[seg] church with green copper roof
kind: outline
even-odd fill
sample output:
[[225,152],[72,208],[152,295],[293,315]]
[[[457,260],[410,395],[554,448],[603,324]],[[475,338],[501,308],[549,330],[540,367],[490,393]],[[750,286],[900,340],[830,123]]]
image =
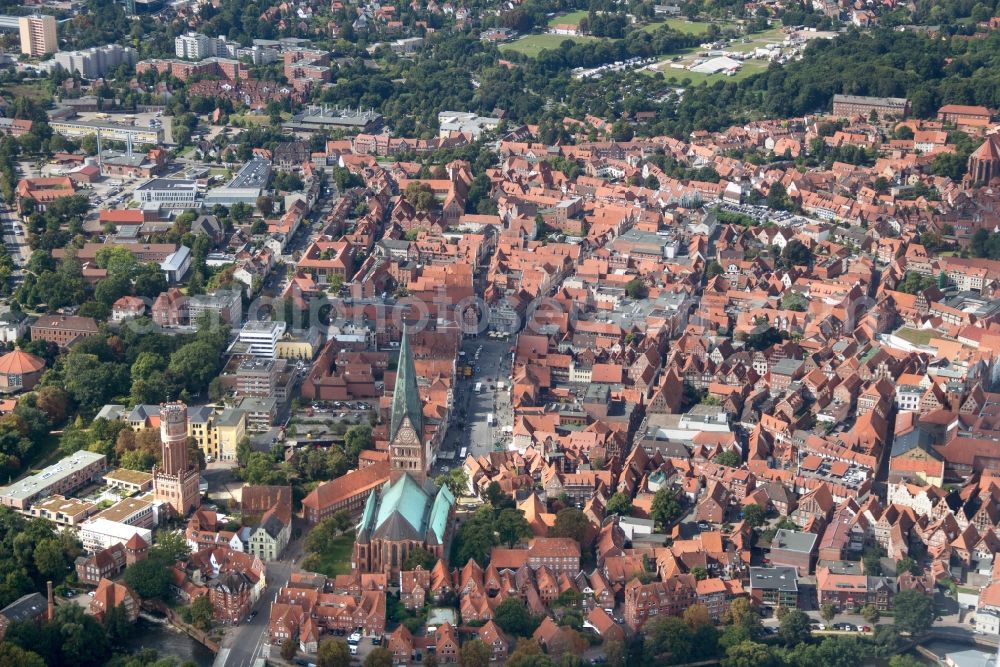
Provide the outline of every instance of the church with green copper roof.
[[369,495],[357,531],[352,559],[355,570],[362,573],[381,572],[391,578],[396,577],[410,553],[419,547],[446,561],[450,545],[452,516],[456,500],[446,485],[438,489],[427,477],[431,454],[424,430],[423,406],[419,391],[408,331],[404,328],[400,349],[389,427],[390,481]]

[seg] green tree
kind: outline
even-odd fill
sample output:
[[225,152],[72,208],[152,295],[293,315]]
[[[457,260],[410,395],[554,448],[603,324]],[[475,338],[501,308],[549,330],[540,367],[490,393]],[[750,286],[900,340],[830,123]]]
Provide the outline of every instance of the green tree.
[[828,623],[832,621],[836,615],[837,611],[835,607],[831,604],[825,604],[821,606],[820,611],[821,618]]
[[862,561],[865,574],[869,576],[880,576],[882,573],[881,559],[886,555],[885,549],[878,544],[865,550],[862,557]]
[[499,541],[511,548],[523,540],[531,536],[532,532],[531,527],[524,515],[520,510],[512,508],[504,508],[498,515],[496,521],[496,525]]
[[435,479],[435,483],[440,487],[446,485],[453,496],[457,498],[466,494],[468,489],[469,481],[468,475],[463,467],[460,467],[452,469],[445,474],[439,476]]
[[120,603],[104,613],[103,624],[109,640],[112,647],[121,647],[131,634],[133,627],[129,619],[127,610],[124,604]]
[[808,642],[811,638],[810,619],[804,612],[797,610],[791,610],[780,620],[779,634],[785,645],[791,647],[801,643]]
[[491,659],[491,650],[484,642],[478,639],[469,640],[462,644],[461,649],[461,663],[462,667],[489,667]]
[[648,295],[648,289],[645,283],[640,278],[634,278],[627,282],[625,288],[629,297],[634,300],[640,300],[645,299]]
[[608,500],[606,507],[607,513],[622,516],[627,516],[631,514],[632,510],[632,505],[631,498],[623,492],[615,492]]
[[874,625],[880,620],[880,613],[876,606],[872,604],[866,604],[861,608],[860,612],[867,622]]
[[779,182],[775,182],[769,189],[766,199],[767,206],[772,209],[777,210],[787,210],[790,206],[790,202],[785,187]]
[[780,665],[780,661],[767,645],[749,641],[743,641],[727,649],[726,656],[721,662],[722,667],[770,667]]
[[677,493],[674,489],[667,487],[663,487],[655,493],[651,506],[651,517],[657,525],[658,529],[662,530],[680,516],[682,512],[682,507]]
[[356,464],[358,456],[362,450],[372,449],[374,445],[372,437],[372,430],[370,426],[362,424],[358,424],[349,428],[345,434],[344,440],[345,444],[344,449],[349,461],[352,466]]
[[145,560],[136,562],[126,568],[123,575],[124,582],[142,599],[166,598],[169,592],[170,574],[165,562],[155,558],[148,558]]
[[317,650],[317,667],[348,667],[351,663],[351,656],[347,643],[341,640],[327,639],[321,641]]
[[554,525],[550,530],[551,537],[567,537],[579,542],[581,546],[589,540],[592,528],[590,522],[582,511],[574,507],[561,509],[557,514]]
[[292,661],[296,656],[298,649],[298,638],[293,636],[293,637],[287,639],[281,644],[280,653],[281,657],[287,661]]
[[934,620],[934,611],[932,599],[913,589],[899,592],[895,597],[893,603],[896,629],[916,635],[922,634],[929,630]]
[[57,538],[45,539],[37,543],[34,550],[34,561],[40,575],[48,579],[56,580],[63,576],[68,567],[66,560],[66,555],[63,546]]
[[531,616],[523,601],[518,597],[509,597],[501,602],[494,611],[493,620],[506,632],[519,637],[528,637],[532,635],[542,620]]
[[709,611],[705,605],[696,603],[685,609],[682,615],[682,619],[691,630],[697,630],[702,627],[713,625],[713,621]]
[[739,454],[732,450],[726,450],[716,455],[711,462],[728,467],[738,468],[742,464],[742,460]]
[[408,553],[407,559],[403,562],[402,569],[407,570],[414,570],[419,566],[426,570],[433,568],[438,559],[431,553],[425,549],[418,547]]
[[609,640],[604,643],[604,650],[608,667],[626,667],[628,656],[626,648],[623,641],[618,640]]
[[270,197],[263,195],[257,197],[255,204],[258,210],[262,215],[267,216],[271,215],[273,212],[273,201]]
[[393,659],[392,653],[385,648],[377,647],[370,652],[365,658],[363,662],[363,667],[392,667]]
[[214,612],[210,598],[206,595],[200,595],[193,600],[190,606],[190,611],[193,625],[202,631],[206,632],[211,629]]
[[922,661],[912,656],[905,654],[898,654],[890,657],[888,663],[889,667],[925,667],[925,663]]
[[896,561],[896,569],[897,575],[907,572],[916,576],[921,574],[921,569],[914,559],[908,556]]
[[674,664],[688,662],[694,659],[697,654],[692,631],[680,617],[660,616],[648,622],[644,627],[646,638],[644,647],[645,661],[649,664]]
[[743,507],[743,517],[745,522],[751,527],[758,527],[764,524],[766,520],[766,514],[763,508],[753,502]]
[[453,562],[464,564],[473,559],[478,563],[486,564],[493,546],[498,543],[494,528],[494,513],[492,505],[483,505],[468,519],[459,527],[453,547]]
[[762,622],[759,614],[747,598],[738,598],[731,603],[729,608],[726,613],[725,620],[729,625],[745,630],[746,639],[755,639],[760,636],[762,629]]
[[403,193],[403,198],[419,212],[428,211],[438,208],[438,203],[430,186],[425,183],[413,182],[408,184]]
[[803,243],[797,239],[793,239],[786,244],[781,254],[782,263],[787,267],[796,266],[807,266],[811,264],[813,259],[813,252]]

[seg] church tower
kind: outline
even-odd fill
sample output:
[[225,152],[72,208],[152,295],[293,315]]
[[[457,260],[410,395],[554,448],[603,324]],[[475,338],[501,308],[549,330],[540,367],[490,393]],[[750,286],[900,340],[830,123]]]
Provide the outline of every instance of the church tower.
[[414,363],[410,346],[407,328],[404,326],[399,352],[396,377],[392,403],[389,432],[390,454],[390,479],[394,482],[405,474],[409,474],[421,484],[427,479],[428,460],[426,444],[424,440],[424,425],[422,403],[419,393]]

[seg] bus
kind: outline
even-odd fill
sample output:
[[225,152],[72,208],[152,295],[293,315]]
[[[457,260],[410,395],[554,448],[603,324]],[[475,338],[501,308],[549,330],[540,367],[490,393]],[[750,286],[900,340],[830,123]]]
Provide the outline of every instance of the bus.
[[462,447],[460,451],[459,458],[463,461],[467,458],[468,452],[468,448],[466,447]]
[[490,427],[494,426],[495,421],[493,413],[488,413],[487,418],[487,422]]

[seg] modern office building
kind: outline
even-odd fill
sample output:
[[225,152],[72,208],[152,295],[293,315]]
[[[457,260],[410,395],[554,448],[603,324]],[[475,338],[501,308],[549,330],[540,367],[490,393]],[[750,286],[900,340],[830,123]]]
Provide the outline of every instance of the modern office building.
[[197,202],[198,188],[196,181],[186,179],[154,178],[136,188],[135,193],[141,204],[155,204],[167,208],[174,208],[187,209],[200,207]]
[[256,357],[277,358],[277,345],[286,330],[286,323],[282,321],[249,321],[241,329],[238,342],[246,346],[246,353]]
[[18,23],[20,34],[21,53],[33,57],[40,57],[58,51],[56,21],[54,16],[33,14],[33,15],[19,17]]
[[271,161],[258,156],[253,156],[239,171],[227,185],[210,190],[205,197],[205,206],[210,207],[216,204],[230,206],[238,202],[255,205],[257,198],[262,194],[267,186],[271,172]]

